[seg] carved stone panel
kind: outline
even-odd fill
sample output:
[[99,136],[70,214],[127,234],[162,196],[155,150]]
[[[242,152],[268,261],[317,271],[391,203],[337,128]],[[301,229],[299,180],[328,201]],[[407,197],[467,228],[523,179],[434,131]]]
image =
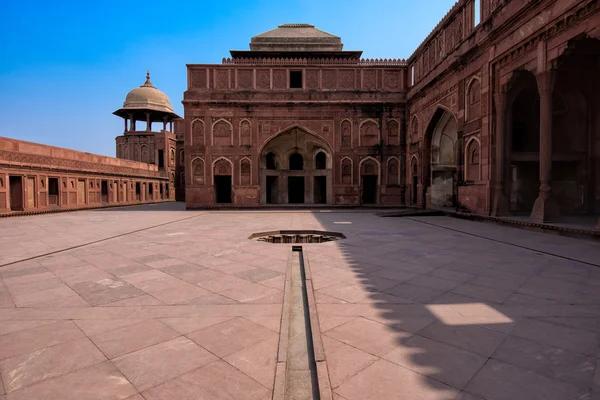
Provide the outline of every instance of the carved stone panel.
[[322,74],[323,74],[322,82],[323,88],[324,89],[335,89],[336,87],[336,70],[323,70]]
[[354,89],[354,83],[355,75],[354,70],[340,70],[339,73],[339,88],[342,89]]
[[195,70],[192,70],[190,74],[190,84],[192,88],[206,88],[206,70],[204,69],[199,69]]
[[251,126],[249,121],[247,120],[243,120],[240,124],[240,145],[243,146],[250,146],[251,144]]
[[216,89],[227,89],[228,87],[228,79],[229,73],[228,75],[228,70],[221,69],[217,69],[216,72]]
[[319,85],[318,75],[319,71],[315,69],[308,69],[310,70],[306,70],[306,80],[305,85],[307,89],[318,89]]
[[213,146],[232,146],[232,128],[230,123],[224,120],[218,120],[213,126]]
[[253,70],[245,69],[241,69],[239,70],[238,71],[238,88],[248,90],[253,88]]
[[360,130],[361,146],[375,146],[379,144],[379,126],[372,120],[367,120],[361,124]]
[[256,71],[256,85],[258,89],[269,89],[270,87],[270,70],[266,69],[260,69]]
[[385,70],[384,73],[384,88],[390,90],[399,90],[401,87],[401,71],[395,70]]
[[399,123],[395,120],[389,120],[388,125],[388,143],[389,145],[396,146],[400,145],[400,128]]
[[376,88],[376,70],[364,70],[363,73],[363,90],[375,90]]
[[276,89],[285,89],[286,87],[286,70],[280,69],[277,69],[273,70],[273,88]]

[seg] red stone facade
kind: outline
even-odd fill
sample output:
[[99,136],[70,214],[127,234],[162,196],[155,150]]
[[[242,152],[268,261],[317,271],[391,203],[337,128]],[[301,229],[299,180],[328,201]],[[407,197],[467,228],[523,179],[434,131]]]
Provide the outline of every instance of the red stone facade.
[[166,176],[160,172],[155,165],[124,160],[0,137],[0,212],[85,208],[146,203],[175,199],[175,193]]
[[409,124],[406,151],[407,203],[426,207],[459,207],[484,215],[531,215],[532,220],[539,222],[558,220],[561,215],[600,214],[600,56],[600,3],[596,1],[557,0],[527,1],[468,0],[458,2],[408,60],[409,76],[407,99],[407,120]]

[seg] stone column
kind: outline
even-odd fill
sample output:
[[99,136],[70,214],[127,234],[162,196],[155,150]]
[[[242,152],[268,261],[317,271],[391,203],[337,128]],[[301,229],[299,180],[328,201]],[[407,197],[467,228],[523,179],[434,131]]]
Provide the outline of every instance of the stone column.
[[125,116],[124,121],[124,133],[126,133],[128,131],[127,126],[127,122],[128,120]]
[[146,131],[151,131],[151,127],[150,116],[149,112],[146,112],[146,125],[147,123]]
[[506,145],[506,128],[507,102],[508,94],[505,87],[501,87],[494,95],[494,103],[496,108],[495,151],[495,162],[494,193],[492,211],[492,216],[501,216],[509,214],[509,203],[505,191],[504,177],[505,173]]
[[536,74],[540,101],[540,191],[538,197],[535,202],[531,215],[531,219],[535,222],[541,223],[555,221],[560,218],[559,208],[555,198],[552,196],[551,189],[552,143],[552,95],[555,73],[554,69]]

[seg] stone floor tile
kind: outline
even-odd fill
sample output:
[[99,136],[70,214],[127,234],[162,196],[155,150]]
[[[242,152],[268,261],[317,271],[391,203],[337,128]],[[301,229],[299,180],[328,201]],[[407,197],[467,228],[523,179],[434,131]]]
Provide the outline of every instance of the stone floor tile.
[[450,290],[461,284],[455,281],[442,278],[433,277],[433,276],[420,275],[407,281],[409,284],[427,287],[444,291]]
[[161,278],[132,283],[132,285],[141,290],[145,292],[150,294],[172,288],[178,287],[187,284],[187,282],[169,275],[165,274],[166,276]]
[[523,277],[521,276],[513,278],[506,278],[483,276],[480,275],[466,282],[471,285],[512,292],[516,291],[517,289],[527,281],[528,277]]
[[78,293],[83,299],[91,305],[94,306],[116,302],[116,301],[128,299],[144,295],[145,293],[139,289],[126,283],[125,285],[112,288],[107,288],[103,290],[91,291],[82,291]]
[[[571,350],[579,353],[594,356],[596,352],[599,342],[599,335],[591,332],[584,331],[537,320],[525,319],[518,322],[511,334],[516,336],[559,348]],[[543,335],[539,334],[543,331]]]
[[216,293],[220,294],[226,291],[237,287],[241,285],[250,283],[249,281],[230,275],[226,275],[218,278],[202,281],[197,283],[197,285],[210,291]]
[[[381,357],[395,348],[412,335],[407,332],[399,330],[395,330],[389,326],[363,318],[359,317],[330,330],[325,333],[325,335],[341,342],[357,348],[371,354]],[[372,339],[377,337],[377,341]]]
[[236,304],[240,303],[237,301],[221,295],[212,293],[214,294],[203,296],[191,300],[186,304],[203,305],[215,305]]
[[186,284],[172,288],[157,292],[152,293],[152,296],[156,298],[166,304],[184,304],[196,298],[203,296],[209,295],[212,293],[207,290],[191,284],[187,283]]
[[109,362],[104,362],[99,364],[52,379],[47,380],[11,393],[10,394],[10,400],[45,400],[49,399],[72,400],[84,400],[113,399],[117,400],[126,399],[136,394],[136,390],[118,370]]
[[371,274],[372,276],[376,277],[389,279],[394,281],[403,282],[415,278],[418,274],[411,273],[403,271],[398,269],[389,268],[385,268]]
[[440,382],[428,378],[385,360],[379,360],[358,373],[338,387],[335,392],[349,400],[363,400],[367,399],[388,400],[446,400],[455,398],[458,391]]
[[464,283],[459,286],[452,289],[451,292],[457,294],[469,297],[481,301],[492,302],[500,304],[507,300],[513,293],[513,291],[502,290],[472,285],[467,283]]
[[216,361],[163,384],[145,391],[143,395],[146,400],[193,400],[200,399],[223,400],[261,400],[269,394],[269,390],[235,368],[222,361]]
[[486,400],[482,398],[466,392],[463,391],[459,393],[459,395],[453,400]]
[[55,271],[55,274],[63,281],[67,284],[71,286],[79,283],[95,281],[103,279],[109,279],[113,277],[106,272],[94,266],[87,265],[79,267],[73,268],[65,270]]
[[47,280],[52,279],[57,277],[53,273],[49,272],[44,268],[40,269],[36,269],[30,273],[24,273],[20,275],[8,277],[2,277],[3,281],[7,287],[28,283],[36,281]]
[[593,379],[596,359],[573,352],[553,347],[528,340],[509,336],[496,351],[493,355],[494,359],[526,369],[551,378],[583,387],[590,387]]
[[59,321],[53,320],[3,320],[0,324],[0,336],[15,332],[22,331],[46,325],[52,324]]
[[85,319],[83,320],[74,320],[75,324],[84,332],[86,336],[90,336],[105,332],[140,323],[146,321],[142,319]]
[[142,294],[144,295],[132,297],[121,300],[119,300],[112,302],[101,304],[101,306],[108,307],[117,307],[140,306],[162,305],[166,304],[149,294]]
[[274,332],[262,326],[241,317],[238,317],[233,319],[199,330],[187,335],[192,340],[219,357],[224,357],[239,351],[259,342],[270,338],[276,336]]
[[440,322],[435,322],[419,332],[419,335],[469,351],[486,357],[490,357],[507,336],[503,333],[475,325],[445,325]]
[[421,336],[414,336],[384,356],[385,359],[394,363],[421,374],[437,380],[455,388],[462,389],[482,366],[486,363],[487,358],[456,347],[425,338]]
[[115,358],[173,338],[178,336],[178,333],[161,322],[157,320],[148,320],[143,322],[108,331],[90,336],[90,338],[110,360]]
[[387,293],[404,298],[416,301],[422,303],[429,303],[431,302],[446,292],[445,290],[436,289],[420,286],[410,284],[405,282],[386,290],[386,294]]
[[268,339],[246,348],[228,356],[222,359],[230,364],[258,382],[267,388],[273,390],[279,338],[278,336],[273,336]]
[[322,293],[328,296],[340,299],[350,303],[354,303],[359,301],[369,296],[369,292],[366,291],[362,286],[356,285],[352,285],[342,282],[329,286],[319,290],[318,292]]
[[79,369],[99,363],[107,359],[88,338],[82,338],[76,340],[37,350],[31,353],[24,354],[3,360],[0,363],[4,386],[7,392],[11,392],[44,380],[60,376]]
[[378,315],[376,316],[364,316],[368,319],[383,324],[390,326],[393,330],[398,331],[398,330],[407,332],[415,334],[434,322],[436,320],[432,317],[405,317]]
[[314,294],[315,298],[315,302],[318,304],[347,304],[347,302],[343,300],[330,296],[324,294],[318,291],[317,290]]
[[234,317],[210,317],[208,318],[162,318],[159,320],[167,325],[181,334],[186,334],[211,326],[231,319]]
[[0,359],[12,357],[22,354],[29,353],[41,349],[80,338],[84,336],[80,329],[71,321],[63,321],[52,324],[38,327],[26,330],[15,332],[0,336]]
[[246,316],[245,318],[264,327],[278,333],[280,332],[281,316],[277,315],[275,316]]
[[282,293],[276,289],[271,288],[258,284],[246,281],[246,283],[241,284],[231,289],[226,290],[218,292],[221,295],[235,300],[243,303],[252,302],[259,299],[276,294]]
[[275,277],[271,278],[260,281],[260,284],[266,286],[279,290],[283,291],[284,290],[285,282],[285,274],[277,273],[279,274]]
[[351,346],[347,345],[329,337],[325,336],[323,342],[331,386],[335,388],[352,376],[358,372],[379,359],[378,357],[360,350]]
[[494,360],[489,360],[487,364],[482,368],[466,387],[466,391],[482,397],[488,400],[551,400],[584,399],[589,398],[589,390],[566,383],[545,377],[527,370]]
[[63,286],[65,286],[64,282],[58,278],[54,277],[56,278],[52,278],[23,283],[14,285],[9,285],[8,289],[12,295],[16,295],[25,294],[29,292],[36,292],[44,290],[53,289]]
[[440,268],[430,272],[425,276],[431,276],[441,278],[458,282],[463,283],[477,275],[464,272],[455,271],[448,269]]
[[197,285],[201,282],[224,277],[229,276],[222,272],[210,268],[198,267],[197,271],[192,271],[176,275],[178,278]]
[[274,271],[262,268],[254,268],[256,269],[251,269],[233,274],[238,277],[255,283],[260,282],[277,277],[282,275],[281,273]]
[[0,290],[0,308],[6,308],[15,307],[15,305],[9,292],[7,289],[2,289],[4,290]]
[[164,272],[157,270],[151,269],[146,271],[131,273],[133,274],[123,275],[119,278],[126,282],[131,284],[145,281],[150,280],[168,277],[169,275]]
[[594,379],[593,384],[593,390],[596,391],[600,392],[600,357],[597,361],[596,366]]
[[170,380],[218,359],[218,358],[185,337],[179,337],[128,354],[112,360],[115,365],[140,392]]
[[78,295],[71,288],[63,284],[64,285],[51,289],[38,291],[34,291],[12,295],[12,299],[17,307],[23,307],[38,303],[42,303]]

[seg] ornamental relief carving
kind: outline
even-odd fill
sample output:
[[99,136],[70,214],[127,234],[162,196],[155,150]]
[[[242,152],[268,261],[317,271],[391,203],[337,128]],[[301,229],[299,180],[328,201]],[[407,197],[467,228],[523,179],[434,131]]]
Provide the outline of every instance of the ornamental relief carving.
[[376,89],[376,71],[374,70],[364,70],[363,73],[363,90],[372,90]]
[[384,86],[386,89],[390,89],[395,90],[400,88],[401,84],[400,71],[395,71],[388,70],[384,71]]
[[228,70],[224,70],[218,69],[214,72],[216,72],[216,89],[227,89],[228,87]]
[[256,84],[258,89],[269,89],[270,87],[270,71],[268,70],[257,70],[256,77],[257,81]]
[[252,89],[253,85],[252,86],[253,74],[253,70],[238,70],[238,88],[241,89]]
[[323,78],[323,88],[326,89],[335,89],[336,87],[336,70],[323,70],[322,74]]
[[353,70],[342,70],[340,71],[339,72],[339,87],[342,89],[353,89],[354,87],[354,81],[355,71]]
[[190,79],[192,88],[206,88],[206,70],[202,69],[203,70],[195,70],[191,71],[191,77]]
[[273,88],[276,89],[285,89],[286,87],[286,70],[276,69],[274,70],[273,71]]
[[319,87],[318,76],[318,70],[306,70],[306,88],[309,89],[316,89]]

